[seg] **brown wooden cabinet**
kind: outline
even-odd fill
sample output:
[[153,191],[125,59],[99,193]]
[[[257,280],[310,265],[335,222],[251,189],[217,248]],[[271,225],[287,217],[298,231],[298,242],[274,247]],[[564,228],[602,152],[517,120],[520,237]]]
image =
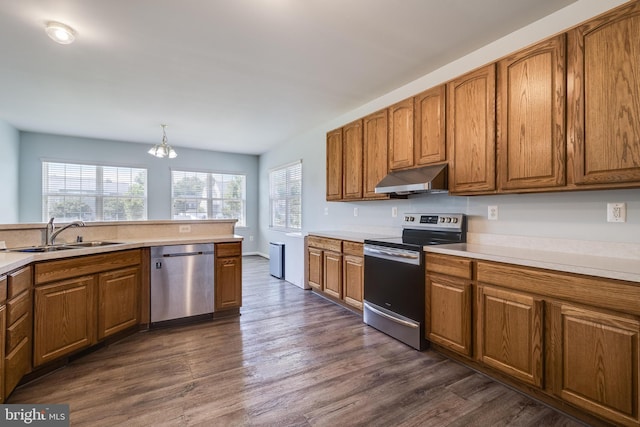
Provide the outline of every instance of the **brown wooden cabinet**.
[[321,292],[331,297],[340,303],[361,310],[363,301],[363,289],[364,267],[363,244],[359,242],[316,236],[307,236],[307,284],[316,291]]
[[446,161],[445,104],[446,89],[445,85],[441,85],[425,91],[414,97],[414,148],[414,166],[420,166]]
[[565,35],[561,34],[555,37],[513,54],[498,62],[497,77],[498,84],[497,115],[498,191],[512,190],[541,189],[564,186],[566,181],[565,102],[566,98],[565,44]]
[[95,287],[96,279],[95,275],[89,275],[53,283],[49,285],[35,287],[35,309],[34,365],[38,366],[81,349],[88,347],[96,342],[96,308]]
[[92,345],[101,340],[118,332],[133,328],[140,323],[141,250],[131,250],[105,253],[36,263],[34,277],[35,287],[34,360],[35,366],[39,366]]
[[4,392],[5,396],[9,395],[17,385],[22,377],[32,371],[32,345],[33,341],[32,326],[33,322],[32,299],[32,288],[33,280],[31,267],[27,266],[11,272],[7,274],[6,330]]
[[472,261],[467,259],[437,254],[426,254],[427,273],[426,278],[426,314],[425,323],[426,339],[465,356],[472,356]]
[[385,109],[367,116],[363,120],[363,145],[364,149],[363,192],[363,198],[367,199],[380,198],[388,198],[388,195],[375,193],[375,187],[386,175],[388,171],[388,123],[387,110]]
[[97,320],[98,332],[98,339],[101,340],[109,336],[134,326],[140,323],[140,269],[135,267],[102,273],[98,276],[98,290],[97,294],[98,302],[98,316]]
[[5,372],[5,348],[6,330],[6,310],[7,288],[7,280],[6,276],[0,276],[0,403],[4,402],[6,396],[4,392]]
[[343,166],[342,161],[343,157],[342,138],[342,128],[327,133],[326,142],[326,200],[329,201],[342,199],[343,175],[342,170]]
[[242,248],[240,242],[231,242],[229,243],[219,243],[215,244],[215,260],[214,307],[214,312],[232,309],[239,309],[242,305]]
[[414,163],[414,107],[413,98],[409,98],[393,105],[388,108],[388,136],[389,158],[389,170],[395,170],[413,167]]
[[343,127],[343,186],[342,195],[344,200],[357,200],[362,198],[363,192],[363,133],[362,120],[358,120]]
[[543,299],[515,291],[501,289],[489,286],[479,285],[477,289],[477,311],[476,352],[478,360],[491,367],[532,385],[543,387]]
[[609,13],[600,16],[568,32],[568,118],[570,147],[572,151],[573,181],[579,186],[597,186],[607,184],[611,187],[639,186],[640,178],[640,59],[640,2],[634,1]]
[[495,191],[496,187],[495,130],[495,63],[484,67],[457,78],[447,84],[447,112],[446,121],[447,132],[446,141],[448,153],[449,169],[449,191],[454,194],[490,193]]
[[343,299],[345,303],[360,310],[363,308],[364,261],[363,250],[363,244],[358,242],[343,241]]
[[637,317],[624,316],[568,303],[556,302],[550,304],[550,312],[552,344],[552,359],[553,393],[562,399],[588,411],[610,420],[617,425],[632,426],[640,425],[638,409],[638,371],[640,364],[640,322]]

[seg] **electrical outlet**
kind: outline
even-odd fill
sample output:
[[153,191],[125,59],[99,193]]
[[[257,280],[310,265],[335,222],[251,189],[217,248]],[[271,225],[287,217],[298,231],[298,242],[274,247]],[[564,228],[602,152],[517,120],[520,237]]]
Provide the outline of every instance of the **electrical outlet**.
[[249,241],[254,241],[254,236],[252,235],[249,236]]
[[358,209],[359,208],[355,207],[353,209],[353,216],[356,217],[357,217],[359,212],[358,213]]
[[623,223],[626,222],[626,203],[607,203],[607,222],[619,222]]
[[398,212],[397,207],[392,207],[391,212],[391,216],[395,218],[396,216],[397,218]]
[[189,225],[180,225],[179,228],[179,233],[190,233],[191,231],[191,226]]
[[328,207],[324,207],[324,214],[326,217],[329,213],[329,209]]
[[492,205],[488,206],[488,220],[498,220],[498,206],[496,205]]

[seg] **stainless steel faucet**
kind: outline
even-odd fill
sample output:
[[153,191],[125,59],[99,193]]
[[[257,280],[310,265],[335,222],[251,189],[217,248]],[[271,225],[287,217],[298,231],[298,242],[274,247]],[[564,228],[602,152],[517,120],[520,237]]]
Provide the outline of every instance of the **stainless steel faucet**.
[[52,217],[49,221],[46,227],[45,240],[46,238],[46,245],[53,245],[57,236],[63,231],[68,228],[72,227],[85,226],[85,223],[82,221],[74,221],[64,226],[56,231],[54,223],[54,218]]

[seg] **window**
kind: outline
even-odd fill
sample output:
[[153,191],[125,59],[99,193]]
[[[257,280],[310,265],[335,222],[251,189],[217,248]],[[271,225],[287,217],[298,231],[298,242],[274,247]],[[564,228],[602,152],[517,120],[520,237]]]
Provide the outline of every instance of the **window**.
[[292,164],[286,165],[272,170],[269,174],[270,196],[270,226],[273,228],[287,230],[301,230],[301,218],[302,168],[301,160]]
[[172,170],[171,175],[172,207],[172,219],[238,219],[237,226],[246,226],[246,176],[238,174],[228,174],[204,172],[182,171]]
[[43,188],[42,186],[43,206],[42,216],[44,223],[53,217],[62,222],[67,222],[76,220],[89,221],[112,221],[143,220],[147,219],[147,169],[139,168],[65,163],[43,162],[42,166]]

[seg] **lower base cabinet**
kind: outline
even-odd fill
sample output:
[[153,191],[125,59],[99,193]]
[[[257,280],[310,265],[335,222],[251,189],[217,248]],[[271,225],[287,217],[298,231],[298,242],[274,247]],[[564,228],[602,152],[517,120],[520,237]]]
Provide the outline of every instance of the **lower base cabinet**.
[[640,364],[640,323],[637,319],[619,316],[595,310],[564,303],[550,303],[550,316],[552,332],[551,365],[553,393],[560,398],[588,411],[609,419],[617,425],[638,426],[640,422],[638,411],[638,371]]
[[215,259],[214,270],[215,274],[214,291],[214,312],[240,308],[242,305],[242,255],[241,243],[221,243],[215,244]]
[[35,288],[35,297],[34,310],[36,314],[35,320],[34,351],[34,366],[38,366],[94,344],[95,340],[95,277],[90,275],[82,277]]
[[309,236],[307,240],[306,259],[307,284],[314,290],[329,296],[347,306],[362,310],[364,297],[364,266],[363,243],[338,239],[315,236]]
[[88,347],[108,337],[140,323],[140,314],[141,250],[130,250],[51,261],[46,261],[35,264],[35,297],[34,350],[33,354],[34,366],[40,366]]
[[640,286],[634,283],[453,256],[427,253],[426,296],[427,300],[426,337],[437,347],[451,356],[489,374],[588,422],[640,427]]

